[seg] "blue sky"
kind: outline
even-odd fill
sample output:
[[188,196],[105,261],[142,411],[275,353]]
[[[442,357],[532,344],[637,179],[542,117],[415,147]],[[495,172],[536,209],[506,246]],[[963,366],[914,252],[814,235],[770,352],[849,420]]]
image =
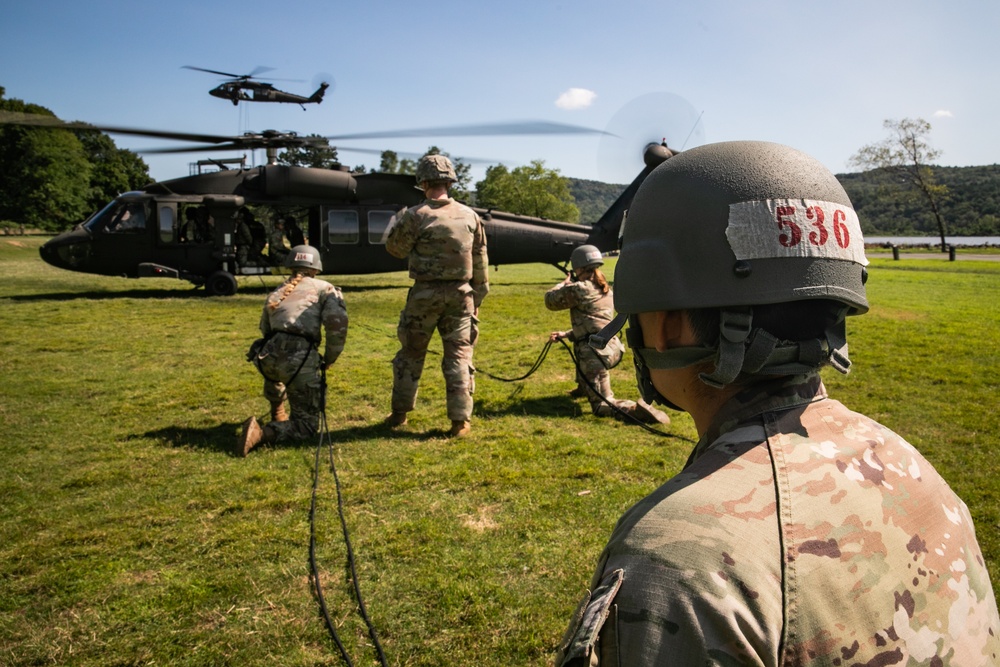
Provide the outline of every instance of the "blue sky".
[[[939,164],[962,166],[1000,163],[1000,49],[997,45],[1000,5],[996,0],[688,1],[587,0],[478,2],[450,0],[429,3],[380,0],[272,2],[218,0],[173,2],[36,0],[6,3],[0,22],[0,82],[7,96],[46,106],[65,120],[225,135],[272,129],[327,135],[445,125],[539,119],[611,130],[621,138],[589,136],[365,140],[350,145],[419,153],[433,143],[454,155],[488,158],[514,166],[538,159],[567,176],[625,183],[641,168],[641,145],[665,137],[675,147],[738,139],[760,139],[788,144],[815,156],[835,172],[849,171],[848,158],[863,145],[885,138],[882,120],[920,117],[932,122],[931,144],[943,152]],[[186,65],[244,74],[261,65],[274,68],[267,76],[304,81],[275,84],[290,92],[309,93],[318,74],[332,75],[335,85],[322,105],[234,105],[206,94],[222,78],[181,68]],[[156,179],[186,175],[192,156],[146,156]],[[137,149],[165,145],[158,140],[114,136],[119,146]],[[342,152],[344,163],[376,166],[377,157]]]

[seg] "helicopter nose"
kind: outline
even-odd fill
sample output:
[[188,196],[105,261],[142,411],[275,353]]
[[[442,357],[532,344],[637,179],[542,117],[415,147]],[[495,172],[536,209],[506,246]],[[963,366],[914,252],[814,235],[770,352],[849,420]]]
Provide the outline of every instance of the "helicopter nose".
[[43,261],[55,267],[70,270],[82,270],[89,259],[91,251],[90,236],[81,230],[74,230],[55,236],[39,248],[39,253]]

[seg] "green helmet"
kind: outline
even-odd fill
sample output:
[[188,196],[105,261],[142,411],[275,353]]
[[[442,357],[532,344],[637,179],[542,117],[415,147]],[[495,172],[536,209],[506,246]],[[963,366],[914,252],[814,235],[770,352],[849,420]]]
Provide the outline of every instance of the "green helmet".
[[419,161],[416,170],[416,180],[418,185],[426,182],[443,181],[447,181],[451,183],[457,182],[457,176],[451,161],[444,155],[435,154],[433,155],[425,155]]
[[323,268],[320,252],[315,247],[308,245],[299,245],[292,248],[285,258],[285,266],[288,268],[301,268],[314,269],[321,272]]
[[[867,312],[864,243],[857,216],[844,189],[834,175],[814,158],[788,147],[772,143],[743,141],[705,145],[676,155],[651,172],[636,193],[623,228],[621,252],[615,275],[615,305],[620,314],[631,315],[652,311],[720,309],[719,343],[713,348],[685,348],[658,352],[644,348],[634,354],[642,385],[642,365],[657,368],[679,368],[714,358],[715,370],[700,377],[714,387],[731,383],[739,375],[803,373],[829,363],[846,373],[849,366],[843,316]],[[783,341],[753,325],[753,307],[807,301],[831,302],[837,311],[822,340]]]
[[590,268],[595,268],[603,265],[604,263],[601,251],[596,246],[590,245],[583,245],[577,247],[572,251],[570,261],[573,269]]

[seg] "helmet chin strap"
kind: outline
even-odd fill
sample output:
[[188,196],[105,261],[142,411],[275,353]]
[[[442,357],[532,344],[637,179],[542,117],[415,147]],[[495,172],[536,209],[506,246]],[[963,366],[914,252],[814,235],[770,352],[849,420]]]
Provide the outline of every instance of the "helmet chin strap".
[[599,333],[591,336],[590,344],[601,349],[629,321],[626,337],[633,354],[638,388],[646,403],[656,402],[676,410],[680,408],[660,394],[652,382],[650,369],[675,369],[688,367],[714,359],[715,366],[712,372],[699,374],[699,379],[711,387],[720,388],[733,383],[741,374],[780,376],[801,374],[814,371],[828,363],[841,373],[847,374],[850,368],[844,318],[847,308],[826,331],[824,337],[797,342],[783,341],[762,329],[752,327],[752,307],[732,307],[720,311],[720,334],[718,347],[682,347],[661,351],[645,347],[637,316],[620,314]]

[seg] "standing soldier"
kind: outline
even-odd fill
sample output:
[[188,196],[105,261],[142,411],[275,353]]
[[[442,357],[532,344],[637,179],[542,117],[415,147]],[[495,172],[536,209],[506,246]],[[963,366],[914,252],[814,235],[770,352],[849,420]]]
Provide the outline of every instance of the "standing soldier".
[[[347,336],[348,316],[339,288],[314,277],[323,269],[319,251],[311,246],[296,246],[288,255],[286,266],[293,270],[288,280],[267,297],[260,321],[260,329],[264,336],[259,345],[255,343],[248,356],[265,378],[264,393],[271,405],[271,422],[262,428],[254,416],[246,420],[237,443],[237,455],[244,456],[257,444],[304,440],[317,435],[323,403],[321,370],[331,367],[343,350]],[[326,336],[323,358],[318,353],[324,328]],[[283,403],[287,395],[291,417],[285,412]]]
[[268,251],[271,264],[275,266],[283,265],[288,254],[288,248],[286,244],[286,239],[283,219],[279,217],[275,220],[273,229],[269,237],[268,244]]
[[682,471],[625,513],[602,553],[591,588],[562,644],[556,665],[948,665],[952,667],[999,664],[1000,617],[968,509],[924,457],[898,435],[828,396],[818,369],[849,370],[844,317],[866,313],[866,260],[858,217],[838,179],[817,161],[788,147],[762,142],[729,142],[702,146],[674,156],[653,170],[637,191],[629,212],[615,276],[617,319],[601,336],[629,321],[628,336],[643,397],[690,413],[700,438]]
[[394,256],[408,259],[410,276],[414,281],[401,314],[397,331],[401,347],[393,361],[394,377],[389,425],[395,427],[407,424],[407,415],[414,407],[428,345],[435,329],[439,331],[443,346],[442,369],[446,383],[448,416],[451,421],[450,436],[463,436],[470,431],[474,384],[472,358],[478,331],[478,310],[489,289],[486,237],[481,220],[473,210],[449,197],[449,187],[457,180],[453,165],[446,156],[426,155],[418,162],[415,179],[427,198],[424,202],[406,210],[389,233],[385,249]]
[[297,245],[305,245],[307,241],[302,230],[293,216],[287,216],[285,222],[285,231],[288,238],[289,242],[293,247]]
[[613,293],[600,267],[604,264],[601,251],[593,245],[582,245],[572,251],[570,260],[572,271],[562,282],[546,292],[544,302],[549,310],[570,310],[571,330],[551,332],[549,340],[553,342],[565,338],[572,342],[578,371],[578,386],[582,386],[594,415],[601,417],[614,416],[617,410],[642,422],[668,424],[670,419],[665,413],[642,402],[615,399],[611,387],[609,370],[621,361],[624,351],[620,338],[614,337],[600,350],[589,345],[590,336],[598,333],[614,318]]

